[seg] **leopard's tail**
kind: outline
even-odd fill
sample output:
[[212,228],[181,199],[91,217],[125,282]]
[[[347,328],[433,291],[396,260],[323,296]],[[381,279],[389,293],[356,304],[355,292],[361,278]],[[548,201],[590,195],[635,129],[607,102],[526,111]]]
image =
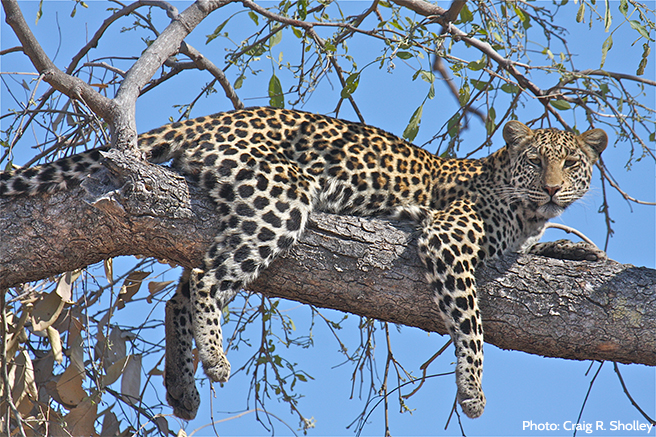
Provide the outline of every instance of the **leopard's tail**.
[[98,148],[38,166],[0,173],[0,196],[33,195],[39,193],[51,193],[63,190],[78,185],[90,174],[101,168],[102,156],[100,152],[108,149],[104,148]]
[[[78,185],[89,175],[102,168],[102,156],[101,151],[107,151],[107,146],[87,151],[49,163],[33,167],[6,172],[0,172],[0,196],[33,195],[37,193],[51,193],[64,190]],[[172,123],[139,135],[138,142],[139,148],[151,163],[163,163],[177,156],[192,141],[198,139],[187,134],[183,135],[183,129],[188,129],[202,121],[213,124],[222,114],[208,116],[182,122]]]

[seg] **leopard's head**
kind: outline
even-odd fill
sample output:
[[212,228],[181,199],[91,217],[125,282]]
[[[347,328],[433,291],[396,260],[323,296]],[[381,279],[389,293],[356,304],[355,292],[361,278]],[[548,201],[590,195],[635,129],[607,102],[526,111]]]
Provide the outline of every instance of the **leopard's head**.
[[582,197],[589,190],[593,166],[608,143],[608,137],[602,129],[593,129],[579,135],[555,129],[539,129],[533,130],[518,121],[510,121],[504,126],[503,133],[511,163],[512,200],[519,200],[533,211],[540,218],[548,219],[558,216],[572,203]]

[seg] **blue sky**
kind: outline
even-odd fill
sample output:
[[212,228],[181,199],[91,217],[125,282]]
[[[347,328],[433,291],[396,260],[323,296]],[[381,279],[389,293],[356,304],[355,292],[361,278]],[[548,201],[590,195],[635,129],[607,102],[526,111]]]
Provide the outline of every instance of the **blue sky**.
[[[591,363],[539,357],[514,351],[503,351],[487,344],[486,349],[484,387],[488,401],[485,414],[478,420],[462,419],[466,435],[573,435],[562,428],[575,421],[598,363],[585,375]],[[345,429],[365,407],[365,400],[351,395],[352,364],[343,364],[337,343],[325,325],[317,322],[312,331],[314,346],[308,349],[290,348],[283,355],[315,378],[296,387],[304,396],[298,407],[317,424],[308,435],[353,435],[353,428]],[[429,90],[427,82],[410,79],[414,71],[398,59],[393,70],[368,66],[354,95],[367,123],[401,135],[415,108],[420,105]],[[63,69],[106,15],[107,2],[89,2],[89,9],[78,7],[75,19],[69,17],[73,2],[44,1],[43,16],[37,26],[33,25],[39,2],[20,2],[27,19],[46,51]],[[392,435],[461,435],[455,418],[445,432],[444,428],[456,392],[453,375],[428,379],[422,390],[406,402],[413,412],[400,414],[394,397],[389,402]],[[608,246],[608,256],[620,262],[655,268],[655,207],[627,203],[611,188],[609,195],[615,233]],[[605,364],[597,377],[581,420],[587,423],[605,422],[605,431],[595,429],[593,435],[645,435],[637,432],[610,431],[610,421],[644,421],[623,394],[610,362]],[[184,74],[164,85],[160,91],[146,94],[136,105],[139,132],[163,125],[170,116],[179,116],[173,106],[188,102],[210,78],[204,71]],[[644,159],[634,164],[629,172],[625,168],[629,155],[625,142],[615,145],[615,135],[609,131],[610,145],[602,156],[615,177],[627,193],[642,200],[654,202],[656,179],[653,160]],[[241,372],[222,387],[215,386],[216,396],[210,409],[210,391],[207,382],[201,387],[202,403],[198,419],[184,426],[189,433],[213,420],[223,420],[254,406],[247,402],[249,376]],[[413,375],[420,375],[419,366],[446,342],[445,337],[410,328],[391,326],[392,353]],[[604,33],[603,24],[574,23],[576,5],[570,4],[561,11],[571,48],[579,68],[599,68]],[[600,246],[604,244],[606,229],[603,215],[597,213],[602,199],[598,175],[595,171],[591,193],[555,221],[580,229]],[[619,366],[633,397],[650,416],[656,416],[656,385],[654,369],[639,365]],[[424,145],[457,108],[457,103],[441,84],[436,84],[437,98],[426,103],[421,128],[414,143]],[[605,69],[633,73],[642,53],[641,42],[631,46],[638,35],[626,25],[614,34],[614,46],[608,54]],[[205,46],[205,36],[239,7],[233,6],[212,14],[187,40],[221,67],[228,41],[220,38]],[[90,57],[139,54],[144,46],[134,32],[118,33],[119,28],[131,25],[131,19],[115,25]],[[247,78],[239,94],[248,106],[269,104],[265,89],[272,71],[272,62],[264,57],[257,65],[263,72]],[[324,81],[301,109],[327,114],[335,108],[341,86],[333,75],[330,83]],[[255,421],[254,412],[216,425],[219,435],[267,435],[268,431]],[[311,315],[309,308],[287,300],[279,305],[294,321],[299,335],[309,330]],[[379,48],[360,36],[349,43],[350,52],[362,66],[377,56]],[[220,93],[201,98],[191,116],[231,109],[230,102]],[[359,345],[358,317],[349,316],[339,334],[351,352]],[[272,55],[294,63],[296,38],[287,31]],[[2,71],[34,71],[22,54],[2,56]],[[287,406],[272,399],[266,404],[269,410],[296,430],[297,422]],[[235,42],[255,29],[251,20],[243,13],[229,30]],[[476,148],[484,139],[484,130],[473,121],[460,153]],[[372,414],[361,435],[383,434],[383,410],[381,405]],[[430,366],[429,375],[452,371],[453,352],[451,348]],[[384,335],[376,336],[377,374],[382,375],[386,352]],[[536,101],[526,100],[518,115],[525,120],[534,118],[541,111]],[[229,352],[234,369],[239,367],[254,351],[242,345],[239,350]],[[357,14],[369,6],[366,1],[339,2],[345,15]],[[16,152],[17,164],[30,157],[33,138],[27,135]],[[523,426],[531,421],[535,424],[553,423],[560,425],[559,431],[531,431]],[[2,21],[2,49],[17,45],[11,31]],[[146,400],[164,397],[160,381],[153,381]],[[2,85],[2,113],[17,106]],[[128,313],[116,315],[119,323],[130,324],[142,314]],[[245,335],[257,346],[259,340],[259,326],[252,326]],[[293,82],[284,70],[275,70],[286,90]],[[272,419],[276,434],[287,435],[292,433],[280,422]],[[654,56],[650,58],[645,77],[656,78]],[[538,86],[549,88],[557,78],[540,76]],[[650,88],[641,101],[653,107],[656,97]],[[163,271],[161,280],[177,280],[178,271]],[[145,310],[163,319],[163,305]],[[339,117],[356,119],[345,103]],[[546,239],[567,238],[561,231],[549,231]],[[322,309],[325,316],[339,320],[343,314]],[[620,14],[613,5],[614,22],[620,23]],[[212,428],[205,428],[196,435],[212,435]],[[228,77],[234,82],[236,69],[228,70]],[[161,341],[162,332],[153,332],[154,341]],[[463,56],[480,57],[463,48]],[[158,9],[159,23],[165,23],[166,18]],[[155,364],[144,360],[145,372]],[[498,136],[493,151],[503,143]],[[540,54],[534,54],[536,62],[543,62]],[[118,264],[129,265],[131,259],[124,259]],[[579,128],[586,128],[579,114]],[[173,3],[182,10],[186,3]],[[127,70],[129,62],[118,65]],[[535,2],[548,7],[551,2]],[[426,146],[435,151],[436,144]]]

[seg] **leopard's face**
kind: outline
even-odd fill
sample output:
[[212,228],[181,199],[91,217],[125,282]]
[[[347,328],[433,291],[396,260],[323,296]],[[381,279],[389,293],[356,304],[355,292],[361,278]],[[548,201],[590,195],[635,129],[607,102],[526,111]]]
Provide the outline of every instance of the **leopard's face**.
[[589,189],[593,167],[607,143],[607,135],[598,128],[579,135],[554,129],[539,129],[534,131],[519,122],[509,122],[504,129],[504,137],[507,141],[511,162],[511,195],[505,197],[510,200],[518,200],[532,210],[538,218],[548,219],[558,216],[571,204],[582,197]]

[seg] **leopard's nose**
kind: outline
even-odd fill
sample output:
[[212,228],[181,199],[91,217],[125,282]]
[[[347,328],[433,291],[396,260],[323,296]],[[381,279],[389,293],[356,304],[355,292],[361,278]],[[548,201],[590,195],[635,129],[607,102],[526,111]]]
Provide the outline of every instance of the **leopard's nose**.
[[546,185],[542,188],[550,195],[548,196],[553,197],[561,188],[561,186],[559,185]]

